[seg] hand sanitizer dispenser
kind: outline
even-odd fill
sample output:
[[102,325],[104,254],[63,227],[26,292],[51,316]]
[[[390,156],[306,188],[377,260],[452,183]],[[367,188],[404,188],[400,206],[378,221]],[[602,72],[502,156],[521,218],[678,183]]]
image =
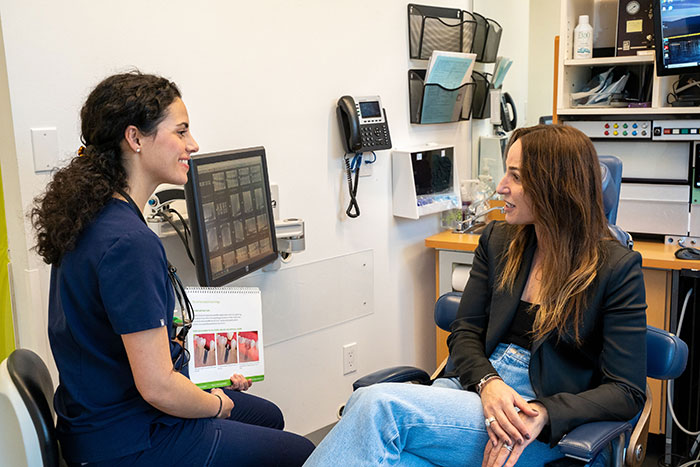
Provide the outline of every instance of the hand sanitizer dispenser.
[[504,135],[498,135],[494,136],[481,136],[479,140],[479,150],[477,174],[480,176],[487,175],[491,178],[492,187],[494,190],[505,173],[505,150],[508,138]]

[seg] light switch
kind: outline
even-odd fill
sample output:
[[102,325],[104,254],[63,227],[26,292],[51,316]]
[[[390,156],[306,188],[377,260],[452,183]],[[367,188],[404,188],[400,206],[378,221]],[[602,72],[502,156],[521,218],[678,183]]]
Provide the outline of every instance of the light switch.
[[47,128],[31,128],[31,134],[35,173],[49,171],[58,166],[58,151],[57,130],[54,126]]

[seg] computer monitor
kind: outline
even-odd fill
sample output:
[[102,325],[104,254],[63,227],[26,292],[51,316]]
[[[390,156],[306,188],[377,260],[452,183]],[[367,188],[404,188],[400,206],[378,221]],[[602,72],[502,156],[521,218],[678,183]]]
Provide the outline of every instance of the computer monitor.
[[189,178],[185,186],[185,195],[192,238],[197,278],[200,285],[216,287],[227,284],[275,260],[278,254],[265,153],[263,146],[245,149],[226,151],[209,154],[195,155],[191,158]]
[[653,0],[656,59],[656,67],[657,75],[663,76],[694,73],[700,73],[700,0]]

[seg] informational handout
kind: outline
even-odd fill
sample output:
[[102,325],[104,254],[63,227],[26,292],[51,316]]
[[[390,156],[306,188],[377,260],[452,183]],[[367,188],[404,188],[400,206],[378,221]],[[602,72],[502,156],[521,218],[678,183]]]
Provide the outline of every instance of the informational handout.
[[187,289],[187,294],[196,314],[187,337],[187,348],[190,352],[189,371],[190,379],[202,389],[227,386],[231,384],[229,379],[232,374],[238,373],[253,381],[260,381],[264,379],[264,367],[262,321],[262,306],[260,289],[254,288],[220,288],[192,287]]
[[426,72],[425,85],[422,107],[421,123],[440,123],[458,120],[461,113],[468,87],[463,85],[471,81],[471,75],[476,55],[463,53],[439,51],[433,51],[430,58]]
[[495,89],[499,89],[501,88],[506,75],[510,68],[513,62],[512,59],[506,57],[502,57],[498,56],[494,68],[494,72],[493,76],[492,87]]

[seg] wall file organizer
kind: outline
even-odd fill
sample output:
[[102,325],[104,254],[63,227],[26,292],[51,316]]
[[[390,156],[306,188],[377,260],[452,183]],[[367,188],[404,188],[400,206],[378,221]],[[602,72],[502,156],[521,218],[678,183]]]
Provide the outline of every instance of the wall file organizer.
[[495,62],[503,28],[496,21],[478,14],[459,9],[412,4],[408,4],[409,40],[410,58],[426,60],[430,58],[431,54],[434,50],[469,53],[477,53],[477,62],[491,63]]
[[473,95],[476,83],[466,83],[454,89],[449,89],[437,84],[425,83],[426,70],[409,70],[408,76],[409,86],[410,116],[410,123],[417,124],[447,123],[470,119]]
[[476,32],[474,36],[473,51],[477,56],[477,62],[492,63],[496,61],[499,46],[502,32],[502,27],[494,20],[485,17],[477,13],[473,13],[465,12],[473,17],[477,25]]
[[471,53],[477,26],[476,20],[467,12],[460,9],[408,4],[410,58],[428,60],[434,50]]
[[471,108],[471,117],[475,119],[484,119],[490,117],[490,93],[489,91],[491,74],[474,71],[472,73],[472,78],[474,85],[474,93]]

